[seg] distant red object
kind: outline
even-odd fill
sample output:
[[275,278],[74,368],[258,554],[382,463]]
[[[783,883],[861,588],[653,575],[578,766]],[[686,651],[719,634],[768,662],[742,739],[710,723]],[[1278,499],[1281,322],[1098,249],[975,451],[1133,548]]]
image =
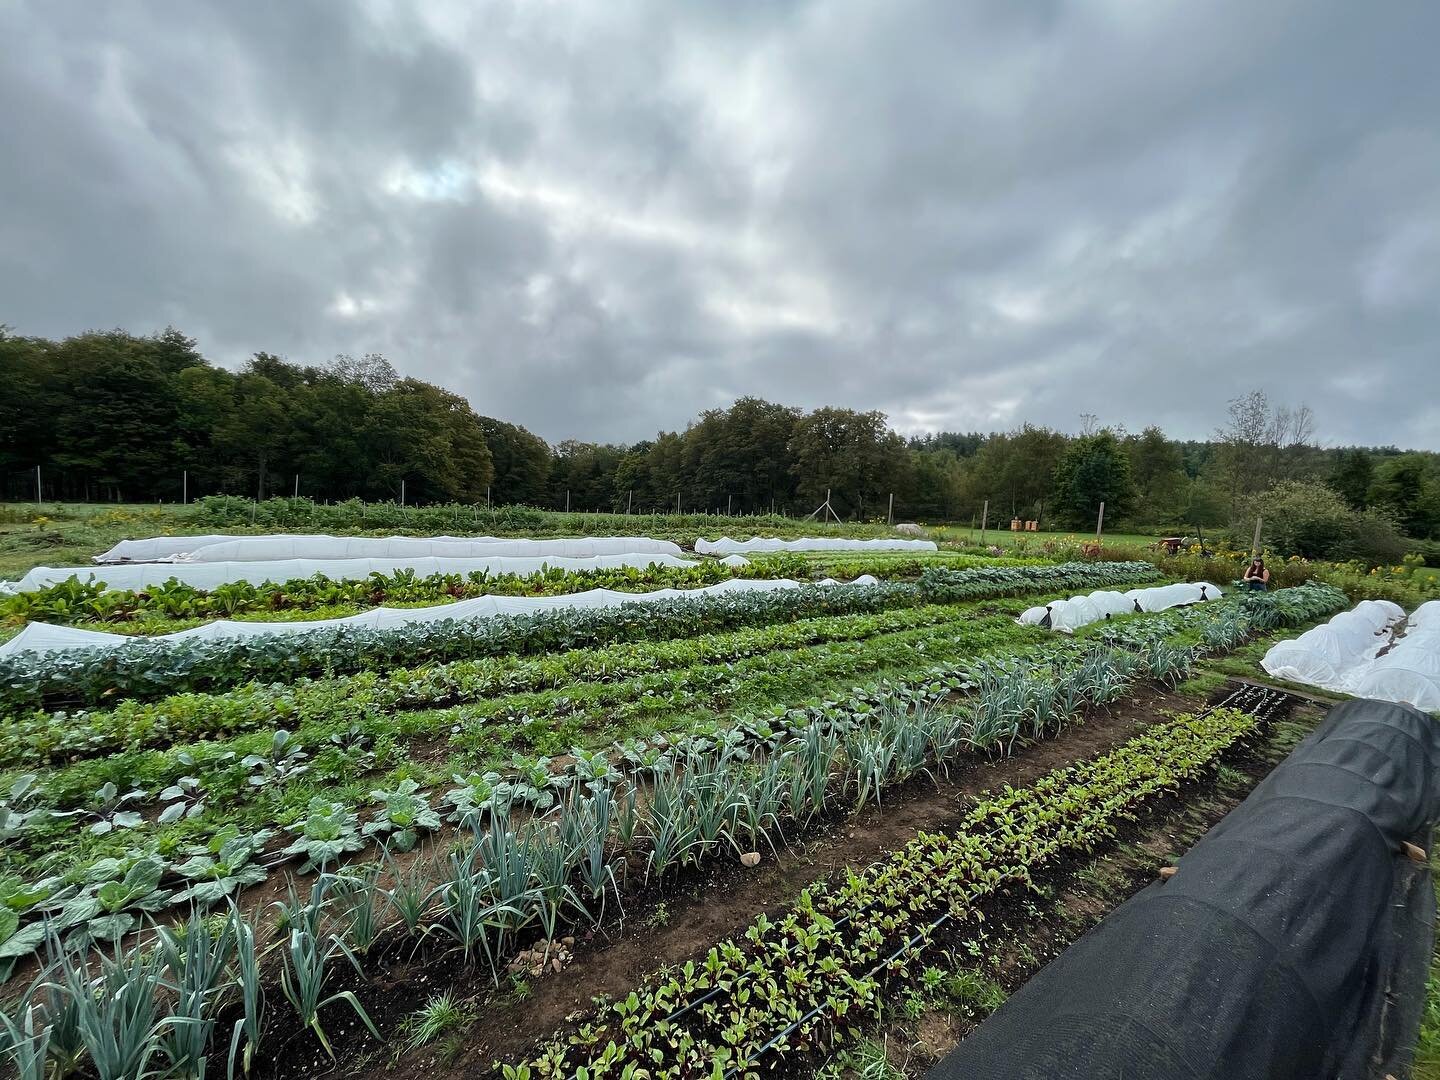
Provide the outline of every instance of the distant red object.
[[1185,541],[1186,537],[1167,537],[1159,540],[1157,545],[1164,548],[1167,554],[1173,555],[1178,554]]

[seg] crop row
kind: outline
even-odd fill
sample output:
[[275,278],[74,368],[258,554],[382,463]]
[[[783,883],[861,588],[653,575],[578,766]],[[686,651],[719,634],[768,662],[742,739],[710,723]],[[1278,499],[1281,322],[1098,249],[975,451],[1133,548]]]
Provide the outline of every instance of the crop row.
[[1118,825],[1144,804],[1206,774],[1218,756],[1253,731],[1258,720],[1248,713],[1227,709],[1177,717],[1103,756],[1054,771],[1024,790],[1007,790],[977,805],[954,835],[920,834],[900,852],[843,882],[815,885],[789,912],[773,921],[762,915],[741,938],[717,945],[701,961],[663,972],[524,1063],[496,1069],[507,1080],[559,1077],[758,1077],[761,1055],[795,1053],[827,1038],[854,1035],[866,1013],[875,1013],[886,978],[904,973],[944,922],[961,923],[978,919],[980,905],[1005,887],[1029,885],[1035,873],[1063,856],[1089,852],[1113,836]]
[[[238,580],[206,590],[174,579],[140,590],[108,590],[102,582],[73,577],[37,591],[19,593],[0,600],[0,618],[61,624],[126,623],[142,620],[198,620],[233,617],[254,612],[300,612],[323,608],[361,608],[387,605],[432,604],[484,595],[537,596],[561,595],[597,588],[636,591],[658,588],[695,588],[734,578],[740,570],[708,559],[690,567],[636,566],[586,570],[550,568],[534,575],[483,572],[422,575],[403,569],[387,574],[376,571],[363,579],[336,579],[323,575],[257,584]],[[761,572],[744,576],[784,576]]]
[[[776,651],[841,642],[853,642],[898,632],[965,622],[976,616],[968,605],[928,605],[880,612],[819,618],[675,640],[623,644],[538,656],[502,656],[298,681],[293,684],[249,683],[224,692],[176,694],[153,701],[125,700],[109,710],[35,711],[15,716],[0,733],[0,768],[47,763],[72,757],[164,746],[182,739],[209,738],[279,725],[292,729],[321,719],[340,729],[376,716],[380,712],[439,708],[488,699],[489,714],[528,712],[542,705],[532,697],[554,690],[567,701],[584,689],[701,665],[727,665]],[[514,695],[531,695],[530,700],[509,702]]]
[[533,614],[418,623],[381,629],[340,625],[273,637],[155,642],[137,639],[121,648],[98,652],[79,649],[41,655],[22,653],[0,659],[0,707],[25,708],[53,699],[81,704],[232,686],[254,679],[287,681],[300,677],[514,653],[539,653],[628,641],[659,640],[804,618],[1076,588],[1127,587],[1159,576],[1151,563],[1098,563],[926,570],[919,581],[843,587],[818,586],[678,599],[596,609],[563,609]]
[[173,579],[142,590],[107,590],[103,583],[73,577],[47,588],[0,598],[0,619],[74,625],[102,623],[146,633],[170,632],[213,618],[229,618],[256,613],[311,613],[323,608],[330,617],[384,605],[437,604],[485,595],[514,596],[558,596],[599,588],[635,592],[664,588],[697,588],[738,577],[809,580],[838,575],[850,580],[871,573],[888,578],[916,578],[930,566],[958,569],[984,565],[1020,566],[1036,561],[981,558],[958,554],[848,553],[815,559],[789,553],[768,556],[736,568],[708,558],[691,567],[637,566],[587,570],[549,569],[537,574],[471,572],[418,576],[414,571],[374,572],[364,579],[334,579],[323,575],[256,584],[240,580],[205,590]]
[[849,523],[843,527],[774,513],[731,517],[708,513],[596,513],[543,510],[524,505],[482,506],[462,503],[415,506],[352,499],[324,504],[305,498],[272,497],[258,503],[245,497],[216,495],[198,499],[193,513],[174,522],[182,527],[321,532],[373,531],[394,532],[489,534],[501,536],[584,536],[640,533],[683,538],[688,545],[698,536],[763,532],[767,535],[873,537],[894,536],[893,530],[882,524]]

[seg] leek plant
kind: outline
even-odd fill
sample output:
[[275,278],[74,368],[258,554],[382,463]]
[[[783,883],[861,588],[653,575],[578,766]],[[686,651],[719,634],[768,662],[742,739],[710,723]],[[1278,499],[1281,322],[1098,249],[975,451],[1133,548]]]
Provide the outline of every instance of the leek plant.
[[857,812],[865,807],[873,791],[875,802],[880,803],[883,787],[889,783],[896,756],[896,746],[880,731],[866,728],[852,733],[846,743],[845,748],[857,794],[853,809]]
[[771,832],[781,835],[781,816],[784,812],[787,790],[785,781],[791,756],[789,752],[772,752],[761,765],[754,767],[747,779],[745,788],[738,797],[737,820],[738,831],[748,839],[748,850],[758,851],[762,840],[771,848],[772,854],[777,851]]
[[358,960],[341,939],[333,935],[321,938],[304,925],[297,923],[290,928],[287,946],[282,953],[280,985],[283,994],[298,1014],[302,1024],[314,1032],[329,1057],[334,1058],[334,1051],[319,1019],[319,1012],[330,1004],[341,1001],[348,1003],[360,1019],[378,1040],[379,1032],[353,992],[346,990],[323,997],[330,961],[338,955],[345,957],[358,973],[361,969]]
[[700,843],[700,832],[693,806],[685,800],[688,792],[679,773],[666,777],[657,777],[653,787],[647,813],[649,830],[650,850],[646,871],[647,879],[652,872],[661,879],[671,869],[683,863]]
[[538,849],[534,827],[518,830],[511,827],[508,809],[502,813],[497,809],[492,828],[478,839],[473,852],[479,862],[484,894],[491,904],[489,919],[497,931],[497,948],[504,949],[506,940],[526,924],[537,908],[539,900],[532,865]]
[[726,841],[734,848],[741,797],[738,770],[731,765],[727,752],[723,748],[713,758],[693,756],[687,760],[684,771],[679,776],[680,799],[691,807],[697,842],[685,853],[685,860],[697,862]]
[[260,1044],[264,1013],[264,1000],[254,926],[245,918],[232,900],[229,918],[230,934],[234,945],[236,978],[240,994],[242,1014],[234,1023],[229,1053],[227,1073],[228,1080],[234,1080],[237,1054],[243,1044],[242,1066],[244,1075],[249,1076],[255,1050]]
[[229,922],[222,923],[218,932],[212,931],[212,924],[197,912],[193,912],[178,933],[165,925],[157,928],[157,949],[165,976],[165,986],[170,995],[169,1014],[160,1037],[160,1046],[170,1063],[173,1074],[185,1080],[204,1080],[206,1055],[213,1031],[219,1002],[231,983],[226,971],[234,950],[233,925]]
[[807,823],[826,809],[829,780],[840,750],[840,738],[835,732],[824,733],[818,724],[810,724],[801,729],[799,738],[794,747],[793,768],[790,797],[791,815],[800,821],[803,809],[803,821]]
[[391,886],[380,890],[386,909],[393,912],[407,936],[415,940],[415,948],[423,934],[421,924],[430,908],[434,893],[429,883],[434,864],[417,858],[411,862],[408,868],[402,870],[387,848],[383,853]]
[[477,866],[478,845],[470,845],[462,852],[452,852],[449,861],[449,876],[436,891],[440,898],[441,917],[437,928],[456,943],[467,966],[472,966],[483,952],[494,982],[499,983],[496,956],[501,940],[503,920],[517,920],[523,915],[518,909],[489,900],[492,889],[489,872]]
[[32,999],[35,988],[31,987],[14,1005],[11,1013],[0,1007],[0,1062],[8,1062],[13,1068],[13,1076],[18,1080],[46,1080],[49,1060],[50,1028],[46,1025],[44,1007]]
[[[591,903],[599,901],[599,911],[586,911],[597,924],[603,916],[607,883],[619,899],[620,889],[615,872],[616,863],[607,856],[607,842],[611,834],[613,811],[616,802],[612,789],[607,786],[600,786],[588,797],[576,792],[563,804],[558,824],[562,841],[577,853],[580,881]],[[633,786],[630,790],[633,808]]]
[[545,957],[547,962],[561,912],[568,904],[582,917],[589,919],[589,912],[570,883],[576,850],[565,843],[556,828],[548,826],[533,831],[529,853],[533,888],[534,908],[540,919],[546,939]]
[[97,951],[98,973],[91,973],[90,957],[62,950],[58,962],[62,990],[74,1005],[77,1030],[97,1080],[133,1080],[151,1075],[151,1063],[161,1048],[161,1035],[168,1023],[160,1008],[160,996],[163,989],[161,969],[154,953],[136,949],[126,954],[117,942],[113,956]]
[[1171,687],[1188,677],[1193,668],[1196,657],[1195,652],[1189,647],[1171,644],[1161,640],[1150,642],[1144,651],[1144,662],[1150,676]]
[[617,799],[615,805],[615,829],[617,841],[623,851],[629,852],[633,849],[640,821],[637,790],[632,784]]
[[380,910],[377,904],[381,866],[377,861],[362,866],[349,868],[335,876],[334,883],[335,896],[342,909],[344,922],[344,934],[354,952],[362,956],[367,955],[377,939],[381,929]]

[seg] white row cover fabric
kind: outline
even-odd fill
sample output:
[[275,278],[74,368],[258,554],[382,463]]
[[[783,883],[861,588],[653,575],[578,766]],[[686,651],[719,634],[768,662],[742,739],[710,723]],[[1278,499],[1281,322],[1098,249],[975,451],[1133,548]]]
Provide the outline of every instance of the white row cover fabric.
[[743,567],[749,566],[751,561],[736,553],[735,555],[729,555],[717,560],[720,564],[732,567]]
[[1050,629],[1066,633],[1114,615],[1142,612],[1157,612],[1174,607],[1200,603],[1224,596],[1220,588],[1208,582],[1195,582],[1134,589],[1126,592],[1099,590],[1086,595],[1080,595],[1027,609],[1016,621],[1026,625],[1045,625],[1048,616]]
[[163,560],[196,563],[267,561],[302,559],[416,558],[541,557],[585,558],[623,554],[665,554],[679,557],[685,553],[673,542],[634,536],[537,539],[482,537],[355,537],[320,534],[280,534],[239,536],[217,535],[193,537],[166,537],[121,542],[94,560],[101,564]]
[[1273,645],[1261,661],[1262,668],[1273,677],[1343,693],[1395,702],[1405,702],[1431,712],[1440,709],[1440,608],[1433,608],[1426,619],[1423,605],[1411,618],[1402,637],[1393,639],[1393,629],[1405,618],[1403,609],[1391,602],[1367,600],[1296,637]]
[[[258,622],[219,620],[188,630],[142,639],[149,642],[180,642],[197,639],[241,639],[302,633],[311,630],[344,626],[383,628],[447,620],[468,621],[504,615],[524,615],[563,609],[616,607],[628,603],[649,603],[663,600],[688,599],[721,594],[799,588],[802,583],[787,579],[735,579],[691,590],[665,589],[636,593],[602,589],[551,597],[484,596],[449,604],[410,609],[378,608],[342,619],[283,622]],[[35,622],[0,647],[0,657],[26,652],[46,653],[70,649],[113,649],[135,641],[134,637]],[[875,585],[879,579],[864,574],[848,585]],[[842,586],[836,579],[825,579],[816,584],[824,586]]]
[[229,541],[238,538],[231,534],[202,534],[190,536],[165,536],[122,540],[107,551],[93,558],[94,562],[101,564],[125,562],[146,562],[172,558],[200,547]]
[[1409,622],[1410,628],[1421,627],[1432,627],[1440,629],[1440,600],[1430,600],[1422,604],[1410,615]]
[[802,538],[791,540],[785,540],[754,537],[748,540],[736,540],[723,537],[713,542],[702,538],[696,540],[695,551],[700,554],[724,555],[747,552],[812,551],[875,551],[890,550],[935,552],[939,546],[930,540],[896,539]]
[[39,591],[74,577],[83,582],[103,582],[108,591],[139,591],[174,579],[198,589],[209,590],[225,584],[244,581],[254,584],[287,582],[322,574],[333,580],[362,580],[377,572],[388,575],[403,570],[413,571],[419,578],[437,574],[468,574],[477,572],[531,576],[546,568],[570,571],[588,571],[626,567],[693,567],[699,563],[666,554],[619,554],[579,558],[550,557],[416,558],[296,559],[255,562],[182,563],[140,563],[93,567],[34,568],[15,583],[0,583],[0,592],[12,593]]

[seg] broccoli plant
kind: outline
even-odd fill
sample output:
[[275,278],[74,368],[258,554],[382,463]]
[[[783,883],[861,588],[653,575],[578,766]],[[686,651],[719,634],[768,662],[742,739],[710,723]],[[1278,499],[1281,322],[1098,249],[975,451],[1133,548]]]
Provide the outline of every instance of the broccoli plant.
[[172,784],[159,793],[159,799],[166,804],[156,820],[158,824],[168,824],[182,818],[194,818],[204,810],[205,802],[200,789],[200,781],[197,777],[186,776],[179,778]]
[[447,792],[443,800],[453,807],[447,818],[465,827],[476,828],[483,817],[493,809],[501,792],[502,779],[498,773],[487,772],[483,774],[473,773],[463,777],[457,774],[452,777],[459,786]]
[[291,733],[283,729],[278,729],[273,734],[270,748],[266,754],[251,754],[242,759],[241,765],[252,772],[247,781],[252,786],[262,786],[272,783],[279,783],[308,771],[307,754],[298,742],[294,741]]
[[419,791],[419,785],[414,779],[406,778],[393,790],[375,789],[369,795],[382,804],[377,816],[363,827],[362,832],[365,836],[388,836],[390,844],[396,851],[407,852],[415,848],[420,830],[433,831],[441,826],[440,814],[430,807],[427,794]]
[[138,925],[137,912],[150,913],[160,910],[172,903],[172,893],[159,887],[166,868],[166,861],[158,855],[145,855],[131,863],[121,878],[104,882],[93,893],[98,906],[96,915],[87,921],[84,932],[94,941],[115,941]]
[[528,803],[543,811],[554,805],[555,792],[569,787],[571,778],[564,775],[552,773],[550,769],[551,759],[547,757],[535,759],[517,753],[512,756],[512,765],[517,774],[505,784],[506,792],[511,801]]
[[296,838],[282,853],[288,856],[304,855],[306,860],[299,871],[305,873],[316,868],[323,868],[343,854],[363,848],[364,842],[357,828],[357,815],[343,804],[316,797],[309,804],[306,817],[299,825],[289,827]]
[[230,895],[240,888],[262,882],[268,875],[267,869],[255,862],[274,830],[261,830],[251,833],[243,833],[233,824],[217,832],[206,844],[185,848],[190,857],[175,867],[178,873],[192,883],[175,897],[180,902],[189,900],[199,905],[208,905]]
[[621,774],[611,763],[605,753],[600,751],[590,751],[573,746],[570,752],[574,760],[573,769],[577,779],[588,786],[613,784],[621,780]]

